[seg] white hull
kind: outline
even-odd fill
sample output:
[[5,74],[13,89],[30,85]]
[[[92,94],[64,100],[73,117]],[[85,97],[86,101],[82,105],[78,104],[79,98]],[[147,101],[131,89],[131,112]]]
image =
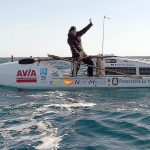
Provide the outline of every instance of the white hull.
[[[90,88],[110,88],[120,88],[118,87],[125,88],[129,88],[150,87],[150,78],[136,79],[127,78],[119,77],[101,77],[99,78],[86,78],[88,79],[82,78],[58,78],[52,79],[45,82],[48,82],[48,84],[44,83],[46,84],[42,83],[43,84],[36,82],[38,83],[30,84],[26,83],[26,84],[19,83],[19,84],[17,83],[11,86],[13,87],[27,89],[61,89],[65,88],[69,89],[76,88],[85,88],[83,89]],[[8,85],[7,85],[5,86],[10,86]]]
[[95,77],[79,76],[73,77],[64,75],[58,70],[52,66],[47,65],[43,63],[36,62],[32,64],[18,64],[18,62],[14,62],[10,63],[0,64],[0,85],[11,87],[21,88],[26,89],[56,89],[65,88],[69,89],[74,88],[103,88],[107,87],[112,88],[116,87],[116,88],[120,87],[124,88],[133,87],[139,88],[137,87],[150,87],[150,77],[145,77],[125,76],[116,75],[104,76]]

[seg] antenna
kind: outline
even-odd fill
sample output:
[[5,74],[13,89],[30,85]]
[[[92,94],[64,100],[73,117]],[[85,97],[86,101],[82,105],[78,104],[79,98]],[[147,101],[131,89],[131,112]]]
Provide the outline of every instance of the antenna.
[[104,15],[103,22],[103,29],[102,42],[102,57],[103,55],[104,42],[104,32],[105,28],[104,27],[105,23],[105,19],[111,19],[109,18]]

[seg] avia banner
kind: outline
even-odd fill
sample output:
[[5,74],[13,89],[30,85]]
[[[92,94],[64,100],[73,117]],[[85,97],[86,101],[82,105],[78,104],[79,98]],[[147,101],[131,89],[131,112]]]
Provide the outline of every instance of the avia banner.
[[21,83],[31,83],[29,82],[34,83],[32,82],[37,82],[37,78],[36,71],[31,69],[27,70],[18,70],[16,76],[16,82]]

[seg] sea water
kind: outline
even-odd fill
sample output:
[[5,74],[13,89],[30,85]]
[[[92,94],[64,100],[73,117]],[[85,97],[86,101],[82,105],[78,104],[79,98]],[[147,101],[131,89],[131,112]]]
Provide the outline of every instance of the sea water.
[[[110,89],[106,88],[100,89],[92,89],[84,90],[86,89],[72,90],[41,90],[28,90],[20,91],[13,88],[0,86],[0,149],[3,150],[39,150],[37,149],[44,150],[150,150],[150,88],[122,88]],[[54,65],[64,71],[70,71],[70,64],[66,62],[55,62]],[[7,58],[0,58],[0,63],[8,61],[10,60]],[[86,68],[81,68],[80,71],[86,71]]]

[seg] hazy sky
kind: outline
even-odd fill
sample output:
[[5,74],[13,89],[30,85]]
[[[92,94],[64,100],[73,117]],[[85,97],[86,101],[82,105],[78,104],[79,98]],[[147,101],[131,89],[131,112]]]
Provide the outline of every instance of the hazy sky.
[[13,55],[16,56],[46,56],[48,53],[61,56],[71,56],[70,48],[67,43],[67,34],[70,26],[75,25],[79,31],[89,23],[89,19],[92,18],[93,26],[82,38],[83,47],[87,54],[93,55],[101,53],[102,49],[102,28],[103,16],[105,15],[111,19],[105,21],[105,31],[104,54],[112,54],[124,56],[131,56],[135,55],[144,56],[150,56],[150,0],[0,0],[0,57],[9,56]]

